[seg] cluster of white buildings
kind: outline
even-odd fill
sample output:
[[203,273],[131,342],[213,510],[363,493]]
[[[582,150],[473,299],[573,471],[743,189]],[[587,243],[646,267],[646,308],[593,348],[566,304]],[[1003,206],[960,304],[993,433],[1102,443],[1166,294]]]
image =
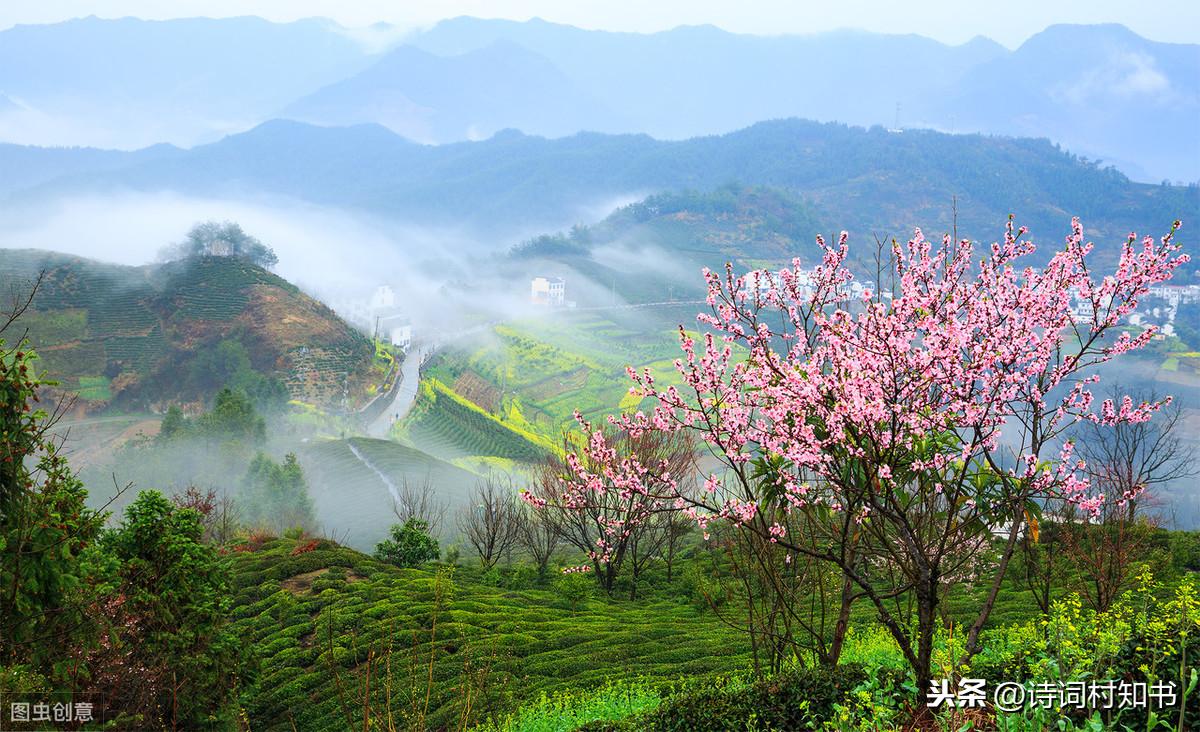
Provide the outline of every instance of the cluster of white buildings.
[[348,322],[379,339],[406,350],[411,345],[413,335],[411,318],[396,303],[395,291],[388,285],[380,285],[369,298],[343,300],[333,304],[333,309]]
[[[1150,288],[1146,296],[1140,301],[1138,310],[1130,315],[1129,324],[1137,326],[1155,324],[1160,326],[1160,333],[1164,336],[1174,335],[1175,331],[1174,322],[1181,305],[1200,302],[1200,285],[1174,285],[1160,284]],[[1094,312],[1091,302],[1079,297],[1078,291],[1072,288],[1071,293],[1071,313],[1076,322],[1090,321]]]
[[[782,284],[779,273],[774,271],[762,269],[749,271],[744,277],[744,286],[747,291],[756,290],[761,295],[765,295],[773,288]],[[812,274],[808,271],[801,271],[795,275],[795,282],[801,297],[811,297],[815,291]],[[875,291],[857,280],[853,280],[844,288],[843,301],[860,301],[868,290]],[[884,292],[884,298],[890,297],[890,293]]]
[[1148,296],[1152,298],[1159,298],[1165,301],[1170,308],[1177,309],[1179,305],[1200,302],[1200,285],[1168,285],[1160,284],[1149,289]]

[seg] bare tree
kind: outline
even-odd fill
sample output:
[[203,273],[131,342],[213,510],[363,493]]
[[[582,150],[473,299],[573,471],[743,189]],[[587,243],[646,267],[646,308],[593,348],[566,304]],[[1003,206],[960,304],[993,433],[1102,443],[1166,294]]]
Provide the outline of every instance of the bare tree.
[[201,514],[201,524],[204,531],[202,539],[205,543],[221,546],[231,541],[240,525],[240,516],[233,498],[223,491],[219,494],[214,489],[202,490],[195,486],[188,486],[185,490],[172,496],[171,500],[177,507],[194,509]]
[[517,493],[511,478],[502,478],[492,473],[477,482],[471,496],[469,504],[461,510],[458,516],[458,528],[478,555],[484,570],[491,569],[501,557],[511,550],[518,538],[521,524],[521,510],[517,503]]
[[[1076,453],[1087,462],[1086,470],[1093,483],[1124,496],[1196,475],[1190,449],[1182,444],[1179,433],[1182,411],[1176,401],[1162,409],[1147,422],[1123,423],[1111,428],[1086,421],[1077,440]],[[1142,399],[1154,400],[1162,398],[1154,391],[1132,394],[1135,402]],[[1112,398],[1120,399],[1120,391],[1118,387],[1112,391]]]
[[[1119,501],[1107,500],[1096,517],[1083,516],[1071,506],[1066,509],[1061,527],[1062,544],[1074,566],[1078,588],[1095,610],[1105,611],[1127,586],[1133,563],[1145,558],[1148,543],[1158,522],[1153,512],[1145,510],[1157,502],[1156,490],[1173,481],[1196,475],[1191,453],[1181,442],[1179,431],[1182,413],[1177,404],[1170,404],[1147,422],[1119,424],[1113,427],[1085,423],[1077,438],[1076,452],[1086,463],[1086,472],[1091,480],[1092,490]],[[1153,391],[1133,397],[1155,400],[1157,396]]]
[[555,515],[550,512],[536,509],[527,505],[521,507],[518,525],[517,546],[525,551],[537,568],[539,577],[545,577],[555,553],[561,543],[561,537]]
[[686,515],[683,511],[678,510],[665,513],[665,530],[666,534],[663,555],[667,573],[666,578],[668,582],[672,581],[674,574],[674,567],[678,552],[685,538],[696,526],[694,519]]
[[396,493],[393,497],[393,512],[400,524],[404,524],[410,519],[422,520],[428,525],[430,533],[437,533],[448,509],[446,503],[438,498],[431,476],[427,474],[419,483],[405,477],[396,488]]
[[669,537],[670,515],[679,511],[668,510],[654,515],[635,531],[631,532],[628,545],[628,566],[630,570],[630,600],[636,599],[638,583],[651,561],[659,557],[666,549],[667,541]]
[[1032,594],[1040,612],[1048,616],[1054,596],[1054,589],[1064,578],[1066,558],[1062,548],[1064,515],[1061,501],[1054,510],[1049,506],[1044,507],[1040,521],[1031,516],[1028,521],[1029,526],[1020,539],[1021,575],[1022,581]]

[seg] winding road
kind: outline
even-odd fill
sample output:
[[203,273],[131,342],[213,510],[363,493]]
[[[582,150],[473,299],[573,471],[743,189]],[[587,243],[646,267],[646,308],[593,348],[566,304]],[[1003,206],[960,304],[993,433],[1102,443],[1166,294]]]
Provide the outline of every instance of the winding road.
[[391,402],[376,419],[367,426],[368,435],[373,438],[387,439],[393,424],[404,417],[412,407],[418,391],[421,363],[433,352],[430,346],[420,346],[411,353],[407,354],[401,366],[400,381],[393,393]]

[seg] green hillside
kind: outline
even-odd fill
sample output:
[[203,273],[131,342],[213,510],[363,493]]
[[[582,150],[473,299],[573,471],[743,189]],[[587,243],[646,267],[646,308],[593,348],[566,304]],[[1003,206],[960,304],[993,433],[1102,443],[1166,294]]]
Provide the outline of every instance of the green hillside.
[[727,261],[753,266],[761,261],[781,265],[803,251],[810,251],[816,233],[829,233],[823,218],[803,199],[782,189],[761,186],[750,187],[728,184],[711,191],[681,191],[658,194],[620,208],[596,225],[576,227],[566,234],[540,236],[514,248],[513,253],[517,258],[535,256],[586,256],[602,245],[621,244],[636,247],[654,246],[698,265],[719,266]]
[[0,252],[0,288],[17,293],[27,292],[40,272],[46,272],[31,307],[15,325],[25,330],[41,357],[41,368],[94,410],[112,404],[127,409],[147,408],[166,401],[203,400],[222,385],[215,382],[241,371],[255,378],[252,384],[280,382],[286,397],[330,407],[341,406],[347,386],[351,403],[363,399],[371,374],[373,351],[368,340],[339,319],[332,311],[283,279],[240,258],[210,257],[139,267],[111,265],[72,256],[33,250],[4,250]]
[[422,379],[416,401],[410,413],[394,430],[398,438],[440,458],[451,460],[476,457],[521,462],[535,462],[554,448],[553,443],[532,431],[518,409],[511,408],[504,412],[494,413],[462,396],[436,378]]
[[427,483],[435,488],[438,501],[454,508],[465,502],[477,476],[412,448],[391,441],[362,438],[353,438],[346,440],[319,440],[308,444],[297,454],[309,482],[309,491],[317,515],[350,545],[367,551],[386,535],[388,527],[396,521],[393,511],[393,490],[402,490],[405,484],[416,490]]
[[[478,693],[468,720],[474,722],[511,712],[517,705],[537,700],[542,693],[601,687],[607,683],[642,678],[700,678],[741,668],[748,664],[748,643],[696,605],[663,599],[629,603],[586,599],[574,610],[556,592],[540,589],[511,589],[487,584],[466,569],[456,570],[462,577],[440,574],[436,569],[397,569],[323,541],[305,553],[303,541],[279,539],[234,553],[235,630],[257,649],[262,669],[247,708],[251,728],[267,730],[318,730],[362,726],[363,697],[371,698],[375,715],[423,708],[428,691],[428,711],[423,729],[460,729],[465,700]],[[363,673],[371,662],[370,694],[364,694]]]
[[468,401],[474,409],[440,410],[437,421],[443,434],[458,436],[456,447],[471,454],[495,454],[499,452],[478,452],[479,444],[468,444],[464,436],[470,432],[455,421],[484,411],[499,423],[555,444],[563,429],[573,426],[573,413],[578,408],[588,420],[600,420],[617,406],[625,410],[639,407],[641,400],[629,394],[630,384],[625,367],[650,368],[662,384],[678,382],[672,359],[678,358],[678,333],[672,324],[693,322],[698,306],[692,305],[654,310],[558,311],[547,316],[494,325],[489,336],[446,348],[425,368],[427,383],[441,394],[451,390],[459,402]]
[[[417,569],[399,569],[322,539],[249,539],[232,551],[235,632],[254,650],[260,669],[255,683],[244,695],[251,729],[361,729],[366,709],[376,726],[391,718],[398,729],[472,729],[511,732],[591,730],[693,730],[710,713],[732,718],[718,729],[762,729],[746,722],[759,710],[742,708],[736,698],[749,690],[753,654],[743,628],[726,623],[742,618],[737,598],[724,595],[716,578],[727,570],[711,564],[725,555],[720,548],[695,546],[682,554],[679,573],[669,581],[658,567],[637,601],[602,597],[588,575],[559,575],[541,579],[523,563],[485,573],[469,566],[433,564]],[[1099,653],[1105,674],[1162,649],[1136,647],[1109,656],[1089,645],[1109,641],[1121,621],[1079,610],[1059,577],[1049,639],[1018,568],[1005,579],[1002,603],[984,631],[985,649],[973,666],[982,675],[1022,674],[1063,653],[1055,638],[1065,638],[1073,654]],[[842,726],[835,729],[898,730],[906,697],[905,660],[867,602],[856,603],[840,667],[858,687],[845,711],[876,726]],[[1123,598],[1153,613],[1167,613],[1173,597],[1183,598],[1191,616],[1162,619],[1194,630],[1196,534],[1163,531],[1155,536],[1159,580]],[[935,652],[943,662],[959,652],[958,624],[972,618],[988,588],[966,582],[946,609],[951,626],[937,636]],[[809,667],[818,682],[800,690],[799,699],[812,699],[817,718],[832,719],[812,695],[833,676],[829,670]],[[588,721],[626,719],[624,726],[579,727]],[[786,675],[758,681],[773,688],[786,683]],[[1103,727],[1062,725],[1061,729],[1099,729]]]
[[[813,240],[819,232],[829,237],[832,217],[818,212],[808,201],[779,188],[727,185],[708,191],[682,191],[658,194],[620,208],[594,226],[575,226],[567,232],[538,236],[512,248],[504,266],[515,275],[534,276],[549,272],[567,276],[571,291],[569,297],[581,306],[611,305],[614,296],[631,303],[703,298],[702,267],[717,269],[732,261],[740,271],[763,267],[779,268],[797,256],[810,261],[817,250]],[[581,277],[598,285],[592,293],[579,287]]]

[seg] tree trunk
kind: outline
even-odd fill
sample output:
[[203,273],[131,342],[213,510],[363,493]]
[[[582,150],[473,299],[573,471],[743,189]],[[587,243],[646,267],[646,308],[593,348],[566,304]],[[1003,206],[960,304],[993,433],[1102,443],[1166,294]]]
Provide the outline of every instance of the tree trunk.
[[848,631],[851,606],[853,601],[853,584],[850,579],[843,577],[841,596],[838,618],[835,623],[833,637],[829,648],[822,660],[823,665],[832,668],[836,667],[840,659],[846,635]]
[[917,637],[918,645],[914,670],[918,689],[918,707],[923,709],[927,706],[932,678],[932,658],[934,638],[937,622],[937,609],[938,605],[937,580],[930,575],[916,590],[917,614],[918,618]]

